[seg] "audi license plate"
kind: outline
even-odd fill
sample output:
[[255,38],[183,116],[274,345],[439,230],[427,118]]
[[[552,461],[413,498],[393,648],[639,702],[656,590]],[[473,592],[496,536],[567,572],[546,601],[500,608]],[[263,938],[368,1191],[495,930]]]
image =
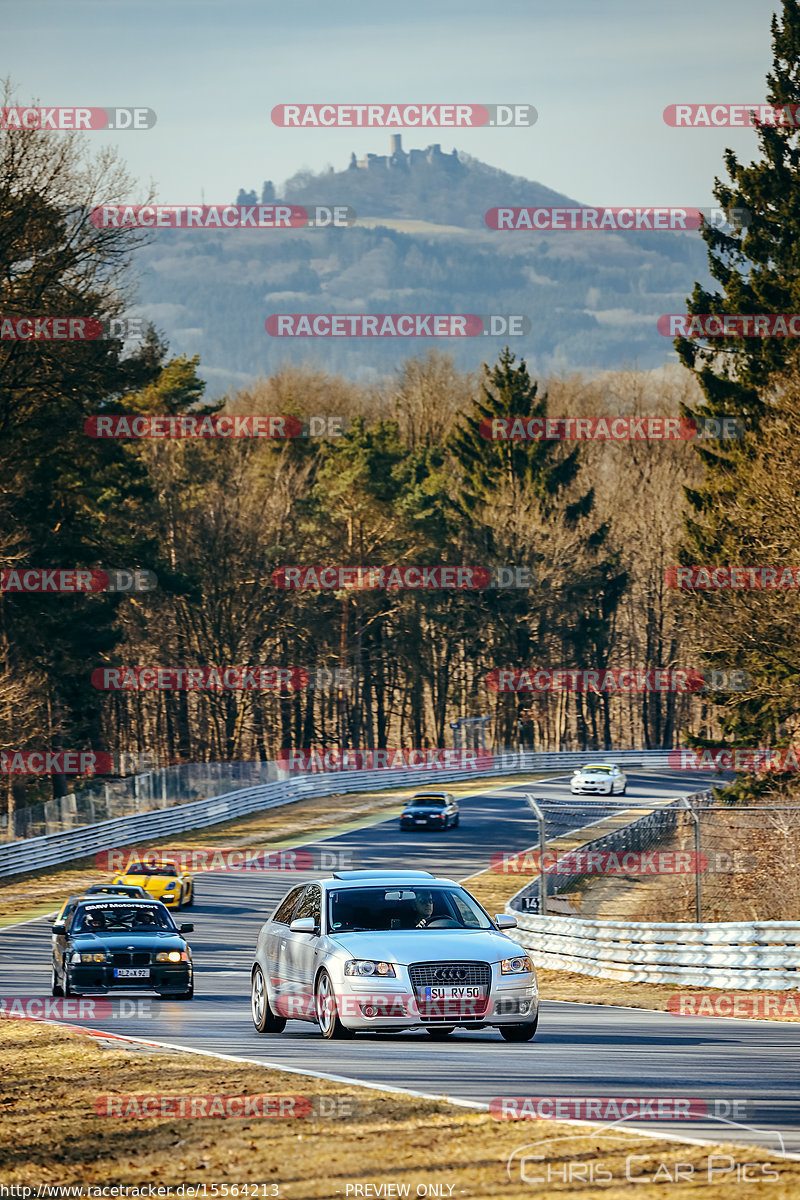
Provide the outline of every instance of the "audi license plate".
[[150,968],[114,968],[114,978],[150,978]]
[[456,999],[483,999],[483,989],[479,986],[449,985],[447,986],[429,986],[425,988],[425,996],[427,1000]]

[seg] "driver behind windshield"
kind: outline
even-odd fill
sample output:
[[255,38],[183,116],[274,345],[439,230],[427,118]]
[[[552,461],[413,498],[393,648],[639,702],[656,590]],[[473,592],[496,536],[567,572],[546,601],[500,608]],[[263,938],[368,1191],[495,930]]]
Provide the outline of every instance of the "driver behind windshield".
[[90,910],[84,914],[81,926],[81,930],[87,932],[95,932],[105,929],[105,920],[102,912],[94,912]]
[[432,895],[430,891],[418,891],[413,903],[414,917],[414,926],[417,928],[424,928],[433,916],[434,908],[434,903]]

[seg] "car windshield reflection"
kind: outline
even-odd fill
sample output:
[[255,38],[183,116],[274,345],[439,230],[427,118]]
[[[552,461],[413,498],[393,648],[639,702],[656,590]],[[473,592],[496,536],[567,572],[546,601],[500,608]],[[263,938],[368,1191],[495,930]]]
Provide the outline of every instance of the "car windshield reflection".
[[462,890],[440,888],[398,887],[373,887],[333,890],[328,893],[328,929],[333,934],[379,931],[439,929],[463,930],[492,929],[492,923],[467,893]]
[[125,875],[140,876],[152,875],[157,876],[176,876],[178,873],[177,868],[171,864],[163,864],[155,865],[143,863],[133,863],[125,871]]

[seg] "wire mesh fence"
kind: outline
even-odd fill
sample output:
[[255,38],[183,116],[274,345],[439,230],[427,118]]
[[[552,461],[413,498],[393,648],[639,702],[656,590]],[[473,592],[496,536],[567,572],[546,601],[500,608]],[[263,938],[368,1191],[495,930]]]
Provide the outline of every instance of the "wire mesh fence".
[[9,841],[45,835],[124,816],[167,808],[224,794],[244,788],[272,782],[280,778],[276,762],[245,761],[239,762],[180,764],[125,778],[97,782],[81,787],[79,791],[39,804],[30,805],[0,816],[0,836]]
[[711,793],[701,793],[687,800],[621,807],[619,801],[591,807],[595,822],[588,824],[586,804],[539,800],[540,832],[538,849],[495,858],[494,869],[517,879],[522,890],[513,906],[521,911],[622,922],[723,922],[800,920],[800,805],[749,804],[745,807],[716,803]]

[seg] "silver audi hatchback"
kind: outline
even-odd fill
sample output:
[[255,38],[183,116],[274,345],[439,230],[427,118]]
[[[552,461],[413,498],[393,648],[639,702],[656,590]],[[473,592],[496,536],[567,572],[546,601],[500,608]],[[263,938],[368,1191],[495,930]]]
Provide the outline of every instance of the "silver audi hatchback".
[[528,954],[503,931],[516,926],[514,917],[502,913],[492,919],[475,899],[458,883],[421,871],[340,871],[326,878],[295,887],[283,899],[260,931],[251,977],[251,1005],[254,1024],[259,1033],[281,1033],[290,1018],[316,1023],[324,1038],[345,1038],[359,1031],[425,1029],[432,1037],[446,1037],[458,1026],[472,1029],[494,1026],[508,1042],[526,1042],[535,1036],[538,1020],[538,992],[534,965]]

